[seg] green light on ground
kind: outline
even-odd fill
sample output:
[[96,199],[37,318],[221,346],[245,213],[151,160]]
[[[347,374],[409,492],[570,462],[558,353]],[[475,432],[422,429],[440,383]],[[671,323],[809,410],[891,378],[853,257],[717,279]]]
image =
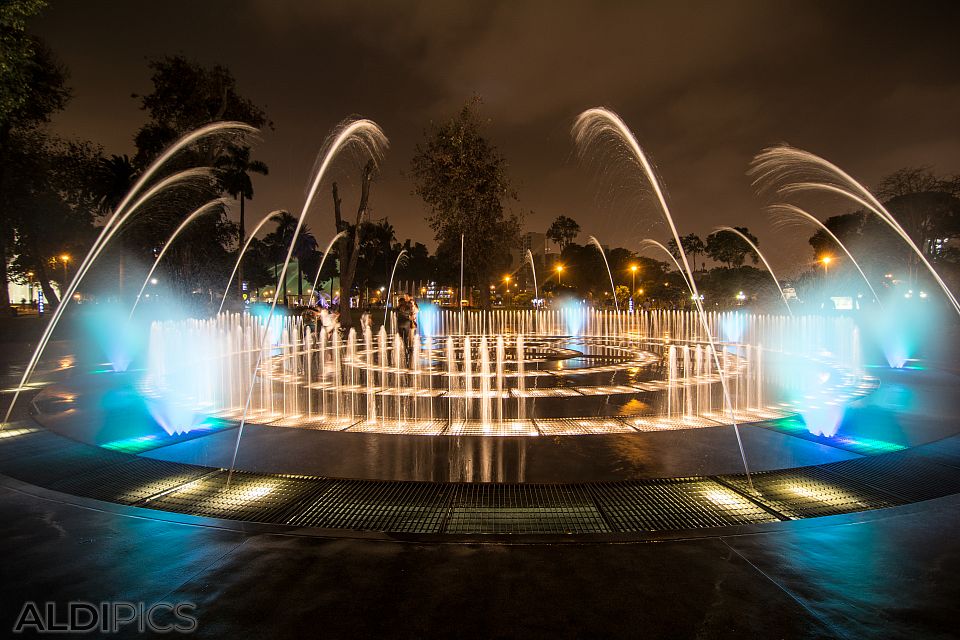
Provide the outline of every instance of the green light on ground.
[[793,416],[768,423],[770,429],[796,437],[825,444],[865,455],[875,455],[899,451],[908,448],[904,445],[860,436],[837,435],[832,437],[816,436],[810,432],[801,417]]

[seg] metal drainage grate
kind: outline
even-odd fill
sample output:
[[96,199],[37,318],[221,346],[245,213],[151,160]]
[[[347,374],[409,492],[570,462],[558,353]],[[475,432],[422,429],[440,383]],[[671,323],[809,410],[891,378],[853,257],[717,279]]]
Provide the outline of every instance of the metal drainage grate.
[[541,533],[557,534],[594,533],[610,532],[596,505],[582,485],[489,484],[451,484],[452,495],[448,520],[445,531],[449,533],[508,534]]
[[324,480],[302,476],[274,475],[234,472],[228,487],[228,472],[221,470],[215,474],[192,481],[144,502],[140,506],[208,517],[271,523],[285,523],[289,512],[311,496],[325,489]]
[[122,464],[99,469],[86,474],[73,474],[50,484],[50,488],[75,495],[123,504],[133,505],[209,474],[212,469],[139,457],[135,457]]
[[753,491],[744,475],[722,476],[718,479],[751,499],[784,516],[793,519],[833,515],[889,507],[901,503],[887,494],[855,482],[841,478],[815,467],[752,473]]
[[915,502],[944,496],[960,492],[960,475],[955,468],[934,463],[910,451],[905,451],[898,454],[889,454],[847,461],[843,461],[822,465],[821,468],[839,476],[876,488],[898,497],[907,502]]
[[735,491],[712,480],[704,478],[679,478],[634,482],[598,483],[590,487],[607,520],[615,529],[626,532],[680,530],[770,522],[776,522],[777,518]]
[[432,534],[571,534],[684,530],[775,521],[779,518],[803,518],[873,509],[960,492],[960,469],[931,461],[952,458],[960,438],[930,445],[928,450],[913,450],[811,467],[754,473],[755,492],[751,493],[744,476],[698,477],[583,484],[472,484],[346,480],[236,472],[227,486],[227,471],[139,457],[86,445],[49,432],[22,430],[0,437],[0,470],[21,480],[86,497],[207,517],[315,527]]
[[50,486],[64,479],[77,476],[85,476],[103,469],[114,467],[130,460],[129,456],[87,445],[63,438],[58,438],[54,441],[34,442],[38,446],[26,445],[18,455],[10,456],[11,451],[4,446],[5,459],[0,464],[0,471],[19,480],[44,486]]
[[79,444],[44,430],[27,430],[23,428],[8,427],[0,433],[0,470],[6,470],[8,461],[16,461],[22,458],[58,450],[68,444]]
[[327,490],[307,503],[286,521],[289,525],[344,529],[419,533],[441,533],[446,510],[448,485],[424,482],[376,482],[353,480],[330,480]]

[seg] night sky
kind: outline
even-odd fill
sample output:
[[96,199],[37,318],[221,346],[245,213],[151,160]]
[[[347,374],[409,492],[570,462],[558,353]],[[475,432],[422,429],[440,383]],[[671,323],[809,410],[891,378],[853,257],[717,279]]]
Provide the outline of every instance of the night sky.
[[[960,3],[801,2],[423,2],[316,2],[284,0],[54,1],[32,25],[69,69],[75,98],[55,122],[58,132],[100,142],[108,153],[133,153],[132,137],[146,117],[130,94],[150,91],[147,58],[173,53],[231,68],[241,92],[265,108],[275,125],[253,152],[271,167],[270,177],[255,176],[255,199],[248,209],[250,221],[275,208],[299,210],[314,158],[330,128],[355,113],[378,121],[392,142],[371,197],[374,218],[389,217],[400,239],[411,237],[435,246],[422,207],[405,175],[427,122],[449,118],[474,94],[482,95],[489,136],[508,160],[529,230],[543,231],[558,214],[572,216],[587,233],[610,245],[632,248],[645,236],[665,240],[668,233],[652,205],[637,197],[640,181],[613,171],[614,180],[601,180],[578,161],[569,131],[575,116],[586,107],[607,106],[619,112],[659,167],[681,233],[707,233],[718,224],[747,225],[787,275],[798,261],[813,259],[804,233],[777,233],[744,175],[751,156],[768,144],[788,142],[826,156],[869,184],[900,167],[929,165],[939,173],[960,173],[960,50],[956,38]],[[307,220],[322,243],[334,230],[328,189]],[[358,199],[354,164],[343,162],[339,178],[348,212]],[[845,210],[825,201],[818,209],[821,218]]]

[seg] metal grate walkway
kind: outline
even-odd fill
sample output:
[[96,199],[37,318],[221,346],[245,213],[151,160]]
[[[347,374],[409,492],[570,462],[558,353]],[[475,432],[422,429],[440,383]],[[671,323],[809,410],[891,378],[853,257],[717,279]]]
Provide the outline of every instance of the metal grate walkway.
[[960,492],[960,436],[926,447],[823,465],[754,473],[752,489],[744,475],[568,484],[443,483],[360,480],[239,472],[155,460],[86,445],[29,425],[16,425],[0,432],[0,473],[28,483],[87,498],[205,517],[310,528],[432,535],[544,535],[629,534],[706,529],[839,514],[894,506]]

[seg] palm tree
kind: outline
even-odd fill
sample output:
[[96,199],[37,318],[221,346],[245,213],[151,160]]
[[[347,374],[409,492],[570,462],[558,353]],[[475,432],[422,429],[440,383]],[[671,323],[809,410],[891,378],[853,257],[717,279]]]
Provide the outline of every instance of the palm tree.
[[[231,146],[226,153],[216,160],[215,165],[220,171],[219,179],[223,190],[231,196],[239,200],[240,206],[238,232],[238,250],[243,247],[246,240],[245,235],[245,200],[253,198],[254,194],[250,173],[258,173],[262,175],[268,175],[269,170],[267,165],[261,161],[250,159],[250,146]],[[238,288],[242,291],[243,272],[241,265],[238,277]]]
[[[113,155],[100,161],[97,173],[95,190],[99,196],[97,203],[98,212],[103,215],[107,215],[116,210],[139,176],[139,170],[125,153],[124,155]],[[118,266],[118,292],[122,297],[124,288],[125,272],[125,251],[120,250]]]
[[[275,258],[275,273],[278,277],[282,268],[281,262],[285,259],[292,238],[298,222],[298,218],[284,211],[276,219],[276,229],[265,238],[265,242],[271,245]],[[293,248],[292,257],[298,260],[298,296],[302,297],[302,261],[317,251],[318,243],[315,237],[306,225],[302,225]],[[287,279],[285,276],[281,285],[283,289],[283,296],[285,303],[287,298]]]

